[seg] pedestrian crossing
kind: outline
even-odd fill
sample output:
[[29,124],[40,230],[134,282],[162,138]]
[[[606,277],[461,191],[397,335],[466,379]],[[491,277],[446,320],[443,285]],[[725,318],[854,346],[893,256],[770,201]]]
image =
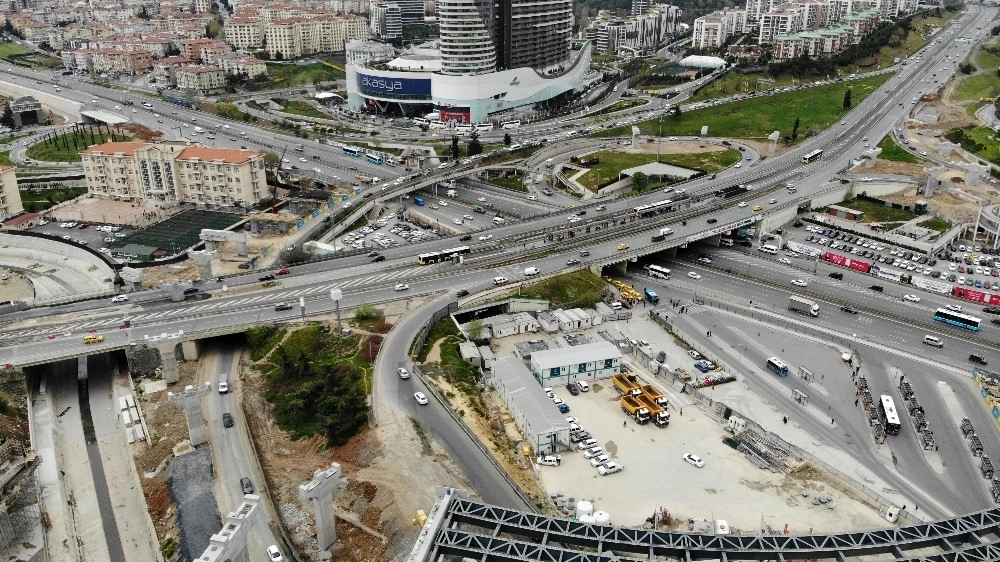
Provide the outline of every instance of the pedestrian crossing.
[[[432,268],[428,266],[419,266],[380,273],[329,284],[297,288],[277,292],[239,297],[214,299],[185,307],[153,312],[142,312],[126,315],[132,321],[155,321],[197,314],[223,312],[241,307],[275,304],[295,299],[326,294],[333,289],[345,290],[372,287],[413,276],[419,272],[426,274]],[[96,329],[116,327],[122,324],[123,318],[101,318],[65,325],[59,325],[0,333],[0,341],[53,334],[57,335]]]

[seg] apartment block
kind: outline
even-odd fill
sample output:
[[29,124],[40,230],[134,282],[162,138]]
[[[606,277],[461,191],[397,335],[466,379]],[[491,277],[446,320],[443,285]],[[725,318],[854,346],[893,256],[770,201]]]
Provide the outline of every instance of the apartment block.
[[346,42],[351,39],[364,39],[368,37],[368,23],[363,17],[352,15],[340,15],[334,16],[325,15],[313,17],[297,17],[277,20],[267,26],[264,32],[266,48],[271,59],[293,59],[317,53],[336,52],[344,52]]
[[203,94],[223,89],[226,84],[225,72],[221,67],[211,66],[181,66],[174,69],[174,76],[176,83],[176,87],[181,90],[185,90],[196,91]]
[[832,26],[790,34],[783,34],[776,37],[773,43],[773,59],[779,61],[791,60],[803,56],[814,58],[836,54],[857,43],[866,35],[872,32],[882,20],[878,7],[872,7],[849,15],[839,24]]
[[153,65],[152,77],[155,82],[161,84],[168,84],[171,86],[176,86],[176,78],[175,73],[178,68],[194,65],[195,61],[186,57],[176,56],[171,57],[166,57],[159,60]]
[[666,40],[667,36],[676,32],[678,21],[683,12],[678,7],[664,4],[656,4],[647,8],[643,14],[622,19],[614,16],[610,10],[601,10],[586,31],[587,37],[593,40],[596,46],[595,52],[617,55],[630,52],[635,55],[648,53]]
[[267,67],[265,61],[252,57],[239,56],[235,54],[231,54],[219,58],[224,70],[227,74],[244,74],[251,79],[267,73]]
[[150,53],[146,51],[125,51],[113,49],[95,49],[92,53],[92,68],[94,72],[101,73],[107,72],[132,75],[144,73],[150,68],[152,60]]
[[258,49],[263,45],[264,33],[264,28],[260,20],[256,15],[251,17],[232,17],[227,20],[224,25],[225,41],[237,50],[254,50]]
[[92,196],[131,201],[146,205],[174,206],[181,203],[188,203],[218,206],[250,206],[268,195],[263,154],[250,151],[213,148],[178,142],[147,143],[113,142],[90,147],[81,153],[88,191]]
[[0,217],[4,220],[24,211],[19,192],[14,168],[10,166],[6,166],[0,165]]
[[731,37],[743,33],[746,26],[747,16],[747,10],[737,9],[725,9],[695,19],[692,28],[692,47],[701,49],[708,48],[719,48]]

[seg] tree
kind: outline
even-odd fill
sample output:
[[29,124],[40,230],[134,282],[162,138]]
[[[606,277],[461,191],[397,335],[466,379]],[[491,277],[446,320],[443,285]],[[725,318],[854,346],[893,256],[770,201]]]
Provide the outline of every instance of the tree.
[[641,172],[636,172],[631,176],[632,182],[632,187],[633,191],[640,193],[644,192],[648,187],[648,176]]
[[849,87],[845,92],[843,102],[843,109],[850,109],[852,105],[851,98],[852,93]]
[[469,156],[474,156],[483,153],[483,147],[479,139],[478,133],[474,132],[470,134],[470,139],[467,146],[467,151]]
[[453,135],[451,139],[451,156],[453,160],[458,160],[460,153],[459,143],[459,139],[457,135]]
[[376,309],[372,303],[364,302],[356,305],[354,317],[357,320],[371,320],[377,317]]
[[505,133],[503,140],[503,142],[505,146],[509,146],[512,144],[512,140],[509,133]]
[[267,151],[263,153],[265,165],[272,168],[277,166],[280,160],[279,156],[273,152]]
[[478,318],[474,318],[467,326],[468,335],[470,340],[475,341],[482,339],[485,330],[485,326],[482,320]]
[[801,118],[797,117],[794,123],[791,137],[793,141],[797,139],[798,135],[798,131],[800,124],[800,119]]
[[9,128],[13,128],[15,124],[14,122],[12,109],[8,104],[4,110],[2,116],[0,116],[0,124]]

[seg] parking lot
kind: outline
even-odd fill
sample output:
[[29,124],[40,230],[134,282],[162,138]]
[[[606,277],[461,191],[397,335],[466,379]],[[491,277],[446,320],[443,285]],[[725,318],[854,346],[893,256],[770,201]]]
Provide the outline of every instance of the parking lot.
[[347,233],[340,238],[340,242],[343,247],[357,249],[368,248],[379,250],[408,243],[422,242],[439,237],[428,229],[421,228],[418,224],[396,221],[394,216],[384,216],[372,224]]
[[82,222],[50,222],[34,227],[32,231],[47,234],[96,249],[109,248],[117,244],[134,231],[115,226],[119,230],[112,232],[98,230],[100,226]]

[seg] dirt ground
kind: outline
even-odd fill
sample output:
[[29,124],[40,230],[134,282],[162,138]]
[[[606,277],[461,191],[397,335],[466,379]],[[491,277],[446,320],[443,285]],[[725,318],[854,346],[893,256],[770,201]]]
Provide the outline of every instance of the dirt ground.
[[[686,154],[712,152],[718,152],[732,149],[729,147],[696,141],[663,141],[659,143],[645,141],[646,137],[637,137],[635,144],[621,150],[625,152],[654,154],[658,151],[657,147],[659,144],[659,154],[675,154],[679,153]],[[740,144],[747,146],[762,155],[768,155],[769,143],[741,139]],[[775,155],[779,155],[787,149],[779,144],[776,151]]]
[[143,228],[166,219],[181,210],[178,208],[165,210],[145,207],[126,201],[114,201],[106,199],[83,196],[61,205],[56,209],[45,212],[46,216],[51,216],[60,221],[85,221],[90,223],[99,224],[127,225],[139,228]]

